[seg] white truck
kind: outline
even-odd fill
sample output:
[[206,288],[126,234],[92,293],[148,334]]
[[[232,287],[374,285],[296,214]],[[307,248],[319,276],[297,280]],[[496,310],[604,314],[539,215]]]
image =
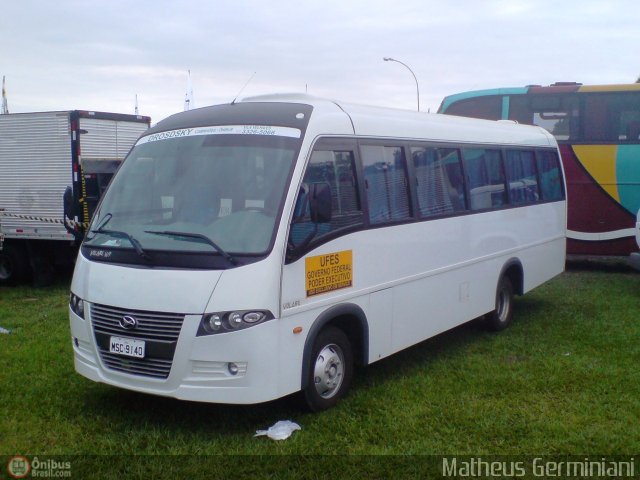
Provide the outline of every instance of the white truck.
[[[73,263],[80,240],[102,193],[123,159],[137,139],[150,125],[150,118],[144,116],[74,110],[64,111],[8,114],[0,115],[0,283],[14,283],[33,278],[35,284],[50,283],[54,266]],[[65,211],[75,222],[63,222]]]

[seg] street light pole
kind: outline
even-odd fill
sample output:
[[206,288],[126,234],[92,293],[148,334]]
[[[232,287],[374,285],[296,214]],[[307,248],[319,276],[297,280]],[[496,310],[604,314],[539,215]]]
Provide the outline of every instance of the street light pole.
[[419,86],[418,81],[416,76],[412,69],[407,65],[401,61],[388,57],[384,57],[383,60],[386,61],[390,61],[399,63],[408,69],[413,76],[416,84],[418,112],[420,111],[420,105]]

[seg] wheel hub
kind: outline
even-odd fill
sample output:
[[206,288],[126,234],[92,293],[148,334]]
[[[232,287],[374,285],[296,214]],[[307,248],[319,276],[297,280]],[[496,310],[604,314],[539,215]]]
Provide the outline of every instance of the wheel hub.
[[498,318],[501,322],[506,322],[510,306],[510,300],[508,292],[506,290],[502,290],[498,298],[497,312]]
[[314,382],[317,393],[325,399],[330,398],[338,392],[342,383],[344,375],[344,354],[338,345],[332,344],[324,347],[317,355],[314,371]]

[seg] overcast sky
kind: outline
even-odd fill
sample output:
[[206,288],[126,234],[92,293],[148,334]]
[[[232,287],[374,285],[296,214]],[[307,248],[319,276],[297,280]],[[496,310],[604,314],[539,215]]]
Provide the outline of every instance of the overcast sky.
[[419,80],[421,110],[435,112],[444,96],[466,90],[571,81],[587,84],[632,83],[640,76],[640,5],[637,0],[474,0],[267,0],[204,1],[128,0],[17,0],[3,1],[0,13],[0,76],[6,75],[9,112],[82,109],[133,114],[137,93],[140,114],[151,116],[154,123],[183,108],[187,82],[187,69],[191,71],[195,107],[230,102],[255,71],[255,75],[240,97],[277,92],[303,92],[346,101],[410,109],[416,109],[416,86],[410,72],[399,63],[383,62],[383,57],[393,57],[409,65]]

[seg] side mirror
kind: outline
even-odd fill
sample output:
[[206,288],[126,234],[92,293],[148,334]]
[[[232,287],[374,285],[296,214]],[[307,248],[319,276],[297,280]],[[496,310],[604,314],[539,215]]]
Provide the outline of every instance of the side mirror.
[[72,227],[69,221],[73,220],[76,214],[72,188],[69,186],[67,186],[64,192],[63,197],[63,223],[67,231],[73,235],[77,242],[83,238],[80,232],[76,227]]
[[[332,215],[332,209],[331,188],[328,183],[303,183],[300,190],[294,209],[291,229],[288,241],[287,255],[290,260],[296,252],[305,249],[318,233],[319,229],[318,224],[323,223],[330,223]],[[312,221],[304,220],[307,218]]]
[[71,187],[67,186],[64,192],[63,197],[63,212],[65,219],[73,219],[75,216],[75,211],[73,199],[73,192]]
[[303,183],[300,188],[294,209],[294,213],[292,221],[292,224],[303,222],[306,215],[308,211],[309,205],[309,184]]
[[332,209],[331,188],[328,183],[313,183],[309,185],[309,197],[310,217],[312,222],[317,223],[330,223],[332,216]]

